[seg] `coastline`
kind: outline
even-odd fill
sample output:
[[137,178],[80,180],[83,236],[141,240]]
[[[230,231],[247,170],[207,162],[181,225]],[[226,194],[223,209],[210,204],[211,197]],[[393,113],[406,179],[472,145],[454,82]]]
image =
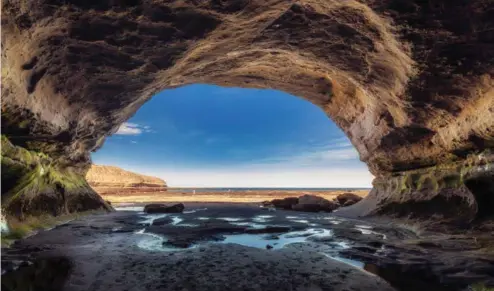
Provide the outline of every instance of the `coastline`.
[[104,199],[113,203],[138,203],[161,202],[216,202],[245,203],[260,202],[268,200],[279,199],[289,197],[300,196],[306,194],[316,195],[324,198],[328,200],[332,200],[342,193],[352,193],[364,197],[371,191],[367,189],[355,190],[333,190],[309,191],[303,190],[258,190],[232,191],[196,192],[195,194],[188,192],[144,192],[109,194],[107,193],[99,193]]

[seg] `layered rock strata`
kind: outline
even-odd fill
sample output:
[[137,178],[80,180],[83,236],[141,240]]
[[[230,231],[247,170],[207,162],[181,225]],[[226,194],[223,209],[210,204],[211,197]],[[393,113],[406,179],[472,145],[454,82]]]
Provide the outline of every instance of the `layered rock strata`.
[[86,179],[91,187],[99,194],[121,194],[139,192],[163,192],[167,190],[167,185],[165,181],[159,178],[130,172],[114,166],[98,165],[92,164],[86,175]]

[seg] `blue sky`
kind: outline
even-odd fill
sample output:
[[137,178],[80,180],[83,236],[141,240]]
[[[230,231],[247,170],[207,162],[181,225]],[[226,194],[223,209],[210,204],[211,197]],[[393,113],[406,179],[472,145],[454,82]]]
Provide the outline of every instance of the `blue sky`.
[[91,155],[95,164],[114,165],[128,170],[163,178],[173,187],[370,187],[372,178],[365,164],[359,161],[357,152],[343,133],[325,114],[320,108],[300,98],[276,90],[231,88],[197,84],[160,92],[149,101],[112,136],[108,138],[100,150]]

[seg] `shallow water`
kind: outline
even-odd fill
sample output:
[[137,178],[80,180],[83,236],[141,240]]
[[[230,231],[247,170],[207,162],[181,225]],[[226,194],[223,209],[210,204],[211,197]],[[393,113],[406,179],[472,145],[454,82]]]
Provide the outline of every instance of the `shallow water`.
[[315,236],[328,236],[331,234],[329,230],[321,229],[309,229],[305,231],[299,231],[291,232],[280,235],[276,235],[279,239],[269,239],[270,234],[255,234],[225,235],[226,239],[220,243],[234,243],[246,246],[266,249],[265,248],[269,245],[273,247],[273,249],[278,249],[283,247],[289,244],[296,243],[305,242],[308,237]]
[[247,222],[231,222],[230,224],[234,225],[243,226],[249,226],[249,228],[260,229],[267,227],[265,226],[267,225],[257,223]]
[[130,211],[143,212],[144,210],[144,206],[115,206],[117,207],[112,207],[117,211]]
[[226,221],[230,222],[234,222],[241,221],[245,220],[245,218],[233,217],[218,217],[217,219]]

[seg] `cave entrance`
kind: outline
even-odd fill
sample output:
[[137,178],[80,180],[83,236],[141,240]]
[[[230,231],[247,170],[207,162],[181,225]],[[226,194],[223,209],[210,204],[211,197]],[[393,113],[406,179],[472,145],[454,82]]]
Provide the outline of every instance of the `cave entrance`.
[[486,176],[475,178],[468,179],[465,184],[475,197],[478,207],[477,217],[476,218],[480,220],[494,217],[494,175]]
[[304,99],[277,90],[253,89],[196,84],[167,90],[158,93],[140,108],[133,117],[122,124],[116,133],[108,138],[103,147],[92,155],[94,164],[113,165],[131,171],[164,179],[170,187],[256,187],[285,188],[289,187],[306,188],[370,188],[372,176],[348,138],[321,108]]

